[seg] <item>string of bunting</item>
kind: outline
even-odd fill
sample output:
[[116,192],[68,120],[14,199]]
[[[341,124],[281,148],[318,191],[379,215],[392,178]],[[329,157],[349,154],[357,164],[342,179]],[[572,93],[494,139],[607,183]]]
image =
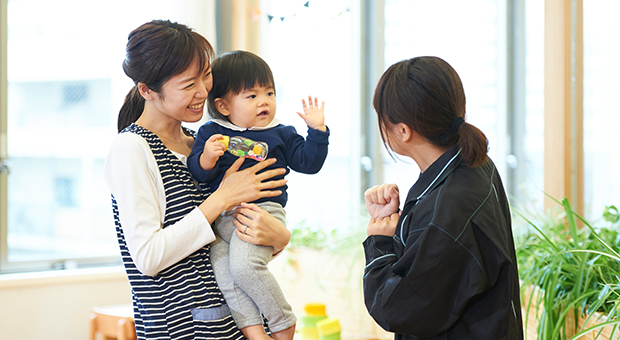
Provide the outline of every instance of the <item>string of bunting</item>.
[[[286,19],[295,17],[298,13],[296,12],[290,15],[284,16],[276,16],[270,13],[267,13],[263,14],[258,6],[254,6],[252,10],[252,17],[254,21],[257,21],[264,17],[266,17],[270,23],[272,20],[276,18],[281,19],[279,20],[283,22]],[[349,12],[349,8],[347,8],[339,13],[333,18],[338,17],[347,12]],[[309,8],[310,6],[310,2],[312,1],[308,1],[302,6],[305,8]]]

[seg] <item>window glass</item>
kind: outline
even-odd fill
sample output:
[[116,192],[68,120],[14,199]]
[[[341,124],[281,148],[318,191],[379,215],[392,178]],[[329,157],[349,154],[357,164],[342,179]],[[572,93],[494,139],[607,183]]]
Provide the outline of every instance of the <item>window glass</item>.
[[[501,1],[493,0],[460,1],[456,0],[427,1],[422,0],[385,0],[385,62],[386,68],[399,61],[418,56],[437,56],[448,62],[457,72],[461,78],[467,99],[466,110],[466,120],[481,129],[489,140],[489,154],[498,168],[503,178],[505,178],[506,132],[504,119],[505,113],[504,93],[505,89],[505,15],[502,11]],[[419,170],[413,161],[408,159],[403,162],[394,163],[390,156],[385,156],[384,169],[386,180],[398,183],[401,188],[401,195],[407,195],[407,190],[417,179]]]
[[620,23],[616,19],[620,14],[620,2],[613,0],[602,0],[598,1],[583,1],[584,52],[584,165],[585,213],[588,218],[592,220],[600,219],[606,205],[620,206],[620,178],[618,174],[620,170],[620,157],[617,157],[617,149],[620,144],[620,135],[617,128],[618,112],[620,105],[620,87],[617,81],[620,77],[620,45],[616,43],[616,39],[620,34]]
[[[524,32],[526,38],[514,48],[525,48],[510,59],[507,55],[507,17],[510,13],[505,0],[482,0],[470,1],[448,0],[433,1],[415,0],[385,0],[385,68],[402,60],[418,56],[437,56],[447,61],[457,72],[461,78],[467,99],[466,110],[466,119],[484,132],[489,141],[489,155],[496,165],[507,189],[512,202],[525,203],[542,206],[543,188],[543,53],[543,10],[541,2],[529,1],[525,3],[525,20],[515,22],[512,29]],[[384,174],[387,181],[399,184],[402,196],[407,194],[407,190],[417,179],[420,171],[414,161],[398,156],[396,162],[384,151]],[[508,94],[520,101],[515,112],[517,123],[526,126],[520,130],[513,129],[508,121],[506,107]],[[524,84],[513,86],[515,93],[507,94],[507,83],[523,80]],[[511,151],[510,134],[522,152]],[[510,78],[506,71],[508,67],[514,67],[516,74]],[[508,167],[520,170],[508,172]],[[507,65],[511,62],[522,66]]]
[[524,171],[518,172],[519,176],[516,180],[515,192],[509,193],[515,197],[519,197],[518,203],[539,211],[543,208],[544,192],[544,33],[544,2],[535,0],[527,0],[525,4],[525,41],[524,45],[525,51],[525,86],[524,90],[525,104],[525,112],[521,113],[525,121],[523,134],[515,137],[519,139],[524,151],[521,159],[517,159],[517,166],[525,167]]
[[355,9],[352,0],[310,1],[271,0],[262,2],[259,13],[262,26],[260,54],[270,66],[274,74],[277,97],[277,117],[282,123],[295,126],[298,133],[305,137],[308,131],[305,123],[295,112],[302,112],[301,100],[311,95],[325,102],[326,123],[330,130],[328,157],[320,172],[314,175],[300,174],[293,171],[287,176],[289,200],[286,207],[289,227],[305,226],[312,229],[338,229],[354,225],[360,212],[359,175],[359,108],[359,96],[358,65],[354,60],[357,56],[358,33],[354,28]]
[[[129,32],[143,23],[155,19],[169,19],[182,22],[200,30],[209,26],[208,15],[204,15],[205,5],[198,1],[150,1],[147,6],[138,1],[24,0],[8,0],[8,152],[12,170],[8,178],[8,258],[3,261],[13,271],[22,261],[46,261],[36,265],[41,268],[58,267],[68,259],[103,259],[118,261],[119,256],[109,194],[103,175],[103,164],[109,146],[116,133],[116,118],[124,97],[134,83],[123,73],[121,66]],[[190,15],[184,8],[194,8]]]

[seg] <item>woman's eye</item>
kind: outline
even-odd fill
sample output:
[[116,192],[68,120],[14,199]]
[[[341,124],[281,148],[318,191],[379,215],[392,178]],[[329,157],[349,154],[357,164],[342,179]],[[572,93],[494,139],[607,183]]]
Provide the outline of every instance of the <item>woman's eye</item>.
[[194,86],[194,83],[193,83],[189,84],[189,85],[184,88],[187,89],[188,89]]

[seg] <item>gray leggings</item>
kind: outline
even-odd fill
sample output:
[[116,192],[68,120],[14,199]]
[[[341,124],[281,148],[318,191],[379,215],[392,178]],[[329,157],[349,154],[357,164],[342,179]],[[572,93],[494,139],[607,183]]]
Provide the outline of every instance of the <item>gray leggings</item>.
[[[295,325],[296,319],[291,307],[287,302],[275,278],[268,269],[267,264],[273,257],[273,247],[258,246],[240,240],[235,233],[236,228],[233,223],[233,215],[225,215],[216,226],[219,235],[211,245],[211,261],[217,283],[225,298],[238,328],[242,328],[253,325],[259,325],[263,323],[261,313],[264,315],[272,332],[277,332]],[[265,202],[257,205],[285,224],[285,209],[280,205],[273,202]]]

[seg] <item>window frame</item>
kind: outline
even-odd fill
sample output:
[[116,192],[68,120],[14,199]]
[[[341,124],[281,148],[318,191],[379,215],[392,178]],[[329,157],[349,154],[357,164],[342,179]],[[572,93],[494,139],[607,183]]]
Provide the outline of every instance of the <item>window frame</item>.
[[8,77],[7,73],[8,69],[7,65],[8,53],[8,18],[7,14],[8,4],[8,0],[0,0],[0,97],[0,167],[3,167],[0,173],[0,272],[8,266],[7,260],[8,252],[7,236],[8,226],[8,213],[7,215],[8,203],[7,199],[8,195],[7,187],[8,185],[8,176],[7,172],[11,170],[8,168],[7,137],[8,97]]
[[583,113],[583,0],[545,0],[545,34],[544,102],[545,135],[544,160],[544,190],[550,197],[545,197],[545,209],[555,208],[556,204],[551,197],[557,199],[568,198],[574,211],[581,216],[585,216],[584,198]]

